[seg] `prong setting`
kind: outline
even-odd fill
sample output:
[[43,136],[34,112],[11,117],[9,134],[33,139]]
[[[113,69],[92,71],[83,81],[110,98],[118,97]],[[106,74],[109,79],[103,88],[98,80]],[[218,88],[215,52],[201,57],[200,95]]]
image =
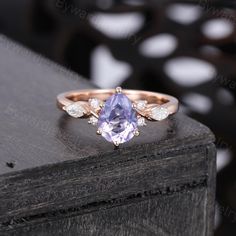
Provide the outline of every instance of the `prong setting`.
[[116,89],[116,93],[122,93],[122,88],[120,87],[116,87],[115,91]]
[[101,135],[102,133],[101,129],[99,129],[96,131],[97,135]]
[[100,104],[100,108],[104,108],[105,105],[104,102],[101,102]]
[[132,103],[132,108],[135,109],[136,109],[137,106],[136,103]]
[[140,131],[138,129],[134,131],[134,135],[137,136],[141,135],[140,134]]
[[118,147],[120,143],[117,141],[115,141],[114,144],[117,148]]

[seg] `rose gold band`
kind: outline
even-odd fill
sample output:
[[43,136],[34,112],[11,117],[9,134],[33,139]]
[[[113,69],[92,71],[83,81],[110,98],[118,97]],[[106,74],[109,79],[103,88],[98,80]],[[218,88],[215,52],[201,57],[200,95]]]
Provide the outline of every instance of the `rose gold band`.
[[[145,100],[149,103],[145,111],[146,112],[155,105],[160,105],[168,110],[169,114],[177,113],[178,109],[178,101],[175,97],[165,94],[153,92],[138,90],[125,90],[126,89],[122,90],[123,95],[124,94],[134,103],[139,100]],[[101,100],[104,101],[109,97],[117,91],[114,89],[90,89],[88,90],[75,90],[62,93],[57,96],[57,102],[58,106],[60,109],[73,103],[79,101],[83,104],[86,109],[86,106],[89,110],[88,101],[88,100],[92,98],[96,98]]]

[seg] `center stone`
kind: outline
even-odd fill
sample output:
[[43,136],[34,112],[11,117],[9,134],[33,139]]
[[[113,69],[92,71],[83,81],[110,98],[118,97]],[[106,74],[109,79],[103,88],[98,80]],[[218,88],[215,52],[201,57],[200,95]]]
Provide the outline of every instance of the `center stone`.
[[107,99],[104,106],[101,111],[99,116],[98,123],[98,128],[104,138],[108,141],[117,144],[123,143],[128,141],[134,137],[135,130],[137,129],[137,115],[134,109],[133,109],[131,101],[129,100],[127,96],[121,93],[116,93]]

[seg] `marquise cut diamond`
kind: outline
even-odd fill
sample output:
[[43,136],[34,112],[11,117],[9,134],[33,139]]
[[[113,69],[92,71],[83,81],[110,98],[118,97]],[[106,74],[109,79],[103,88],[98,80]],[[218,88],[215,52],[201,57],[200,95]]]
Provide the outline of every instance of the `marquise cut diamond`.
[[159,106],[155,106],[157,107],[152,108],[150,116],[153,119],[159,121],[166,119],[169,115],[169,112],[167,108]]
[[80,102],[74,102],[74,103],[64,107],[64,110],[71,116],[75,118],[78,118],[83,116],[86,112],[86,111],[82,105],[81,106]]

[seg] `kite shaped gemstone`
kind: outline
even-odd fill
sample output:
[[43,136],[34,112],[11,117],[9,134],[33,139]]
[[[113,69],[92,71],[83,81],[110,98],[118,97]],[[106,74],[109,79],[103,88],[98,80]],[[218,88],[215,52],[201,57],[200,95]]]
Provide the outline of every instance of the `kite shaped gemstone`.
[[137,129],[137,115],[135,110],[133,109],[132,104],[128,97],[122,93],[116,93],[108,98],[105,103],[99,115],[98,124],[98,129],[100,133],[107,141],[112,142],[116,145],[119,145],[120,143],[124,143],[128,141],[133,138]]

